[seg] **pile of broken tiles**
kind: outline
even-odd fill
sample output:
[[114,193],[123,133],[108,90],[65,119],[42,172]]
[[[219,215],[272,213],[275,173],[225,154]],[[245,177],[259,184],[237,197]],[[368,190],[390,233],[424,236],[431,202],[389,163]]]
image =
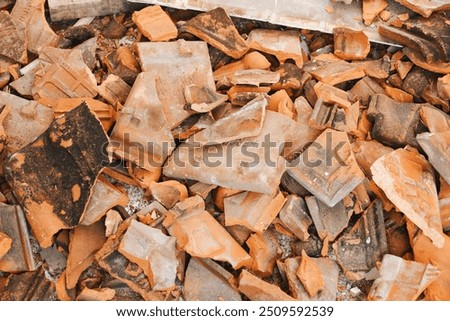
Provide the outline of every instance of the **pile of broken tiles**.
[[[371,43],[364,32],[337,26],[331,36],[316,31],[282,28],[263,22],[231,18],[222,7],[202,13],[150,5],[135,5],[123,0],[86,5],[87,1],[0,0],[0,8],[0,61],[0,148],[1,152],[0,203],[0,300],[450,300],[450,85],[450,20],[445,3],[435,7],[410,0],[399,1],[402,14],[395,14],[386,0],[362,1],[362,20],[368,25],[377,20],[380,36],[403,47]],[[51,23],[45,18],[48,4]]]

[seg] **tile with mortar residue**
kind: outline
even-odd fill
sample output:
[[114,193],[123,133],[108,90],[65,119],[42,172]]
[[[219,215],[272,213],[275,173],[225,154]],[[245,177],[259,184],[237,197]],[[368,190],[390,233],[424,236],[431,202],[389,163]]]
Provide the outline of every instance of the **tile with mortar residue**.
[[387,253],[383,258],[379,271],[380,275],[373,283],[368,296],[368,300],[377,301],[415,301],[419,296],[440,274],[440,270],[431,264],[420,263],[412,261],[408,261],[396,256]]
[[288,167],[288,173],[321,201],[328,206],[334,206],[346,196],[364,179],[364,175],[358,165],[354,156],[346,133],[336,131],[331,129],[327,129],[315,140],[313,144],[304,151],[299,157],[291,162]]
[[240,58],[250,49],[248,45],[240,35],[233,22],[224,9],[220,7],[204,13],[201,13],[189,20],[183,25],[183,29],[199,38],[228,55],[236,59]]
[[161,166],[174,149],[174,140],[168,124],[161,110],[165,104],[159,99],[157,91],[157,78],[152,74],[148,72],[142,72],[137,78],[122,110],[119,114],[117,121],[111,134],[111,141],[110,150],[121,158],[132,162],[140,167],[151,171]]
[[177,246],[185,251],[190,255],[202,258],[210,258],[216,260],[229,262],[235,270],[245,266],[250,267],[252,262],[251,258],[248,254],[214,218],[210,213],[200,208],[196,208],[187,211],[182,215],[178,215],[171,211],[168,212],[163,224],[171,235],[177,238]]
[[244,70],[238,70],[232,75],[230,80],[233,85],[247,85],[258,86],[277,83],[280,79],[279,73],[265,70],[255,69],[248,69]]
[[442,248],[445,242],[442,231],[442,225],[439,213],[439,206],[434,173],[430,163],[413,148],[408,147],[404,149],[398,149],[379,158],[371,167],[374,182],[381,188],[392,203],[427,235],[438,248]]
[[0,257],[0,271],[7,272],[16,272],[34,271],[36,267],[32,252],[28,229],[24,214],[20,206],[16,205],[12,205],[0,204],[0,232],[7,236],[12,241],[7,252]]
[[99,176],[95,182],[93,186],[92,193],[90,198],[87,204],[85,212],[80,222],[81,225],[90,225],[100,220],[106,213],[109,210],[116,206],[122,206],[124,207],[128,204],[129,200],[128,196],[118,189],[103,176]]
[[63,41],[60,36],[55,33],[51,28],[48,23],[45,16],[45,0],[17,0],[10,14],[25,27],[27,42],[27,49],[33,53],[39,54],[44,47],[57,47],[63,43]]
[[119,251],[132,262],[138,264],[142,269],[149,279],[152,289],[157,290],[166,290],[174,288],[177,270],[176,247],[175,249],[176,237],[170,237],[164,234],[158,229],[150,227],[135,220],[132,220],[130,225],[123,237],[119,246]]
[[[50,125],[54,118],[54,113],[52,109],[44,106],[34,101],[30,101],[2,91],[0,93],[0,105],[5,105],[6,107],[1,112],[3,120],[2,124],[8,141],[6,148],[8,154],[12,154],[33,141],[38,136],[42,134]],[[3,113],[6,113],[5,117],[3,119]]]
[[52,21],[58,21],[67,20],[85,17],[100,16],[119,13],[128,11],[129,7],[129,3],[125,0],[107,0],[97,1],[75,0],[49,0],[48,2],[50,14]]
[[227,144],[202,147],[184,143],[179,146],[169,158],[163,170],[164,176],[186,179],[186,178],[220,186],[274,195],[277,191],[280,179],[285,167],[285,160],[280,156],[287,144],[291,144],[292,151],[298,149],[304,141],[298,134],[302,129],[301,125],[290,118],[280,113],[267,111],[263,126],[259,136]]
[[53,235],[61,229],[73,228],[79,223],[91,194],[94,182],[101,169],[109,163],[109,158],[102,151],[108,142],[108,138],[102,127],[101,123],[89,109],[86,104],[82,104],[54,121],[44,133],[37,137],[34,142],[21,149],[10,157],[4,165],[5,175],[19,202],[27,212],[26,216],[35,236],[43,248],[51,246]]
[[183,291],[184,299],[188,301],[241,301],[241,297],[236,288],[236,281],[233,275],[221,266],[212,260],[192,257],[189,262],[186,272]]
[[200,88],[205,87],[215,92],[215,85],[212,73],[211,64],[206,42],[178,40],[174,42],[144,43],[138,43],[136,46],[141,65],[143,71],[148,73],[148,78],[153,80],[149,89],[153,93],[162,104],[163,115],[164,115],[170,128],[174,128],[191,115],[191,112],[184,110],[187,102],[184,94],[187,86],[194,85]]
[[12,59],[17,62],[24,64],[28,62],[27,52],[26,35],[19,22],[6,11],[0,11],[0,54],[7,57]]

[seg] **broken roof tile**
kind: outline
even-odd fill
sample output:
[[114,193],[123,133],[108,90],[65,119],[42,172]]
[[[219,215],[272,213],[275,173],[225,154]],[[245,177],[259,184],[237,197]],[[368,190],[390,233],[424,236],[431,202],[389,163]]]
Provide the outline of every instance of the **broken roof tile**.
[[279,30],[255,29],[249,33],[247,40],[248,45],[253,49],[261,51],[276,56],[280,63],[284,63],[288,59],[293,59],[300,69],[303,65],[303,59],[300,38],[299,34],[297,30]]
[[49,0],[48,3],[52,21],[59,21],[69,19],[73,19],[85,17],[100,16],[128,11],[129,3],[125,0],[109,0],[97,2],[87,2],[84,0]]
[[131,50],[128,46],[122,46],[117,49],[110,52],[105,56],[103,57],[102,61],[106,66],[109,72],[118,76],[130,85],[133,84],[136,78],[140,72],[140,67],[138,61]]
[[151,41],[167,41],[176,38],[178,34],[178,31],[175,25],[172,21],[170,16],[158,5],[146,7],[139,11],[135,11],[132,16],[133,21],[135,22],[140,32]]
[[123,220],[121,216],[117,211],[114,210],[110,210],[106,212],[105,219],[105,228],[106,228],[105,232],[105,236],[108,237],[117,233],[118,227],[123,221]]
[[187,103],[185,93],[186,87],[193,84],[199,88],[207,88],[215,92],[215,87],[208,50],[206,43],[198,41],[189,41],[179,40],[174,42],[146,43],[138,43],[137,48],[142,70],[148,74],[147,79],[154,79],[147,89],[153,91],[156,99],[161,101],[163,113],[171,130],[179,125],[184,120],[189,117],[192,113],[184,109]]
[[90,225],[100,220],[106,213],[110,209],[116,206],[125,206],[128,204],[129,200],[128,196],[123,193],[112,184],[103,176],[99,176],[95,182],[92,188],[92,193],[88,202],[86,206],[86,209],[80,222],[80,224],[85,225]]
[[376,82],[371,78],[366,76],[357,82],[348,93],[349,98],[353,101],[359,100],[362,105],[367,106],[369,103],[370,97],[377,94],[381,94],[385,93],[384,89]]
[[8,142],[6,147],[8,154],[12,154],[32,142],[35,138],[43,133],[50,125],[54,118],[54,113],[52,109],[44,106],[34,101],[30,101],[2,91],[0,93],[0,105],[8,106],[3,109],[2,113],[8,113],[3,120],[3,125]]
[[267,103],[267,99],[262,95],[259,96],[240,109],[236,112],[222,118],[221,118],[210,126],[190,137],[189,142],[202,145],[214,145],[233,141],[246,138],[258,136],[260,133],[264,123],[265,114]]
[[377,159],[384,155],[389,153],[393,151],[393,149],[384,145],[380,143],[376,140],[356,140],[351,143],[352,149],[359,166],[367,177],[371,179],[372,175],[370,168]]
[[232,84],[237,85],[247,85],[260,86],[269,84],[273,84],[277,83],[280,79],[280,73],[265,70],[255,69],[246,69],[244,70],[239,70],[235,72],[232,76],[230,80]]
[[98,222],[88,226],[79,225],[73,229],[70,236],[69,251],[69,255],[67,260],[66,277],[66,288],[71,289],[77,285],[79,278],[83,271],[87,269],[94,261],[95,253],[102,247],[106,240],[104,222]]
[[239,277],[239,283],[238,290],[251,300],[254,301],[293,301],[294,299],[290,296],[284,292],[277,286],[269,283],[255,276],[246,270],[242,270],[242,271]]
[[112,300],[115,296],[116,292],[114,289],[108,288],[90,289],[86,287],[79,293],[76,299],[76,301],[108,301]]
[[195,17],[189,20],[183,25],[183,29],[208,43],[212,46],[220,50],[226,54],[236,59],[240,58],[250,49],[245,40],[240,36],[231,19],[223,8],[219,7],[210,11],[196,15]]
[[261,233],[254,233],[245,241],[250,251],[250,255],[253,259],[253,263],[251,269],[254,273],[260,276],[269,276],[273,273],[273,269],[275,265],[277,259],[281,258],[282,253],[282,249],[277,239],[274,234],[271,230],[266,230]]
[[394,0],[409,9],[420,14],[421,15],[426,18],[430,17],[434,11],[439,11],[446,10],[450,9],[450,4],[445,0],[436,0],[432,1],[422,0]]
[[244,192],[239,194],[227,197],[224,201],[225,220],[226,226],[237,225],[242,225],[256,232],[262,232],[266,230],[283,206],[286,200],[282,192],[278,192],[274,198],[269,195],[252,192]]
[[189,262],[186,272],[183,292],[185,300],[190,301],[241,301],[241,297],[234,284],[236,281],[232,274],[212,260],[192,257]]
[[177,270],[176,250],[175,249],[176,239],[165,235],[160,230],[132,220],[130,225],[122,239],[118,250],[131,261],[137,264],[142,268],[149,279],[151,285],[154,290],[166,290],[174,288]]
[[113,106],[117,106],[117,103],[124,104],[130,92],[131,88],[124,80],[117,76],[113,74],[109,74],[107,78],[97,88],[98,94]]
[[316,260],[312,259],[308,256],[303,249],[298,270],[296,271],[296,275],[302,283],[305,289],[311,297],[314,297],[318,292],[323,290],[325,284],[322,272]]
[[388,6],[388,2],[385,0],[363,0],[362,3],[362,10],[364,22],[366,25],[370,25],[378,15],[384,9]]
[[334,243],[333,247],[336,254],[337,261],[345,272],[367,272],[376,266],[376,263],[381,261],[384,255],[388,253],[388,247],[387,243],[382,204],[380,200],[375,200],[368,209],[357,222],[348,233],[345,234]]
[[327,103],[334,104],[334,103],[343,108],[348,108],[351,106],[351,102],[348,99],[348,93],[340,89],[325,83],[319,81],[313,87],[316,94],[318,98],[322,98],[323,102]]
[[309,237],[308,228],[312,223],[311,217],[309,216],[305,201],[300,197],[291,194],[286,197],[286,201],[282,209],[280,210],[279,217],[282,222],[286,228],[302,241],[306,241]]
[[26,64],[28,59],[27,56],[27,49],[25,31],[21,27],[19,22],[12,16],[6,11],[0,11],[0,54],[10,58],[14,60],[23,64]]
[[442,231],[442,225],[439,214],[439,206],[436,188],[433,171],[431,166],[425,158],[418,153],[416,149],[409,148],[405,149],[398,149],[379,158],[371,167],[374,181],[385,193],[392,203],[423,231],[425,235],[429,237],[438,248],[444,247],[444,239]]
[[27,219],[35,235],[42,247],[49,247],[52,243],[52,236],[62,228],[72,228],[78,224],[82,216],[91,193],[91,189],[100,170],[109,163],[109,159],[103,150],[109,141],[99,121],[84,103],[83,104],[55,120],[46,131],[33,142],[12,155],[5,164],[5,171],[6,177],[13,189],[15,195],[26,211]]
[[322,240],[328,237],[329,241],[333,241],[348,225],[348,222],[352,213],[346,206],[343,201],[339,202],[332,207],[329,207],[313,196],[309,196],[305,198],[308,209],[318,233],[319,236]]
[[385,301],[415,301],[419,296],[438,276],[440,272],[437,268],[430,264],[424,264],[412,261],[407,261],[394,255],[386,254],[383,258],[380,269],[380,277],[375,280],[368,295],[368,300]]
[[370,51],[370,44],[369,40],[367,36],[363,31],[359,30],[359,31],[344,27],[338,27],[333,29],[334,41],[334,54],[340,58],[346,60],[361,60],[366,58]]
[[330,85],[338,84],[349,80],[353,80],[365,77],[364,69],[356,64],[343,61],[339,62],[331,63],[326,64],[315,69],[310,71],[310,74],[317,79],[321,81]]
[[445,132],[433,133],[423,133],[419,134],[416,138],[419,144],[428,156],[429,161],[433,166],[445,180],[449,183],[450,181],[450,169],[448,165],[450,162],[450,129]]
[[245,266],[251,266],[251,258],[245,251],[227,232],[213,217],[210,213],[200,208],[195,208],[186,212],[182,215],[178,215],[172,212],[168,212],[163,224],[172,236],[177,237],[177,246],[193,256],[212,259],[229,262],[235,269]]
[[31,248],[30,238],[24,214],[20,206],[16,205],[8,205],[0,203],[0,232],[6,235],[12,242],[10,249],[0,257],[0,271],[9,272],[15,272],[34,271],[36,268]]
[[368,111],[368,118],[374,123],[371,131],[372,137],[381,143],[394,148],[403,147],[407,145],[418,147],[415,135],[425,130],[420,122],[419,111],[421,107],[432,106],[428,104],[423,104],[405,103],[397,102],[384,95],[375,95],[371,100]]
[[53,47],[57,47],[62,43],[62,39],[50,27],[46,19],[44,6],[46,1],[44,0],[17,0],[11,12],[11,15],[22,24],[25,30],[28,50],[38,55],[45,46]]
[[161,110],[164,102],[159,99],[157,91],[157,79],[151,74],[147,72],[142,72],[137,78],[122,110],[111,134],[111,150],[122,159],[128,160],[143,168],[151,171],[155,168],[160,167],[174,148],[174,140],[171,133],[170,128]]
[[288,167],[288,173],[300,183],[320,200],[329,206],[333,206],[340,201],[364,179],[364,176],[356,161],[351,149],[347,134],[333,130],[327,129],[316,139],[312,145],[295,160],[290,163]]
[[12,239],[9,236],[2,232],[0,232],[0,259],[2,259],[8,252],[11,248],[12,243]]
[[149,187],[153,198],[164,206],[165,208],[170,209],[177,203],[180,201],[182,201],[188,197],[188,192],[186,186],[177,181],[173,180],[164,181],[159,183],[151,182]]
[[281,113],[295,120],[297,119],[297,112],[295,108],[294,109],[294,104],[293,102],[287,93],[284,89],[281,89],[270,96],[270,100],[267,109],[273,111]]

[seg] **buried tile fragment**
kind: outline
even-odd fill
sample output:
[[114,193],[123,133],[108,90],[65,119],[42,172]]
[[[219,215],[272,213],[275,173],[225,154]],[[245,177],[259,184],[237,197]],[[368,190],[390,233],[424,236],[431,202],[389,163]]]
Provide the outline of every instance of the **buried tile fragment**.
[[237,85],[247,85],[260,86],[264,84],[273,84],[277,83],[280,79],[279,73],[270,71],[255,69],[248,69],[236,71],[233,75],[230,80],[232,84]]
[[159,100],[162,105],[162,113],[159,111],[165,118],[171,130],[182,123],[188,117],[193,113],[183,109],[188,103],[185,96],[187,86],[194,85],[198,88],[206,88],[215,92],[215,87],[207,45],[206,43],[198,41],[189,41],[180,40],[173,42],[145,43],[140,43],[136,44],[142,70],[148,74],[147,79],[152,80],[146,90],[153,92],[155,97],[154,101]]
[[217,221],[213,217],[210,213],[201,208],[193,208],[180,215],[171,211],[167,213],[166,217],[163,224],[171,235],[176,237],[177,241],[177,246],[193,256],[204,258],[210,258],[216,260],[229,262],[235,270],[245,266],[251,266],[251,258],[245,251]]
[[253,259],[253,263],[251,269],[254,273],[260,276],[270,276],[273,272],[274,267],[277,259],[281,258],[282,253],[282,249],[277,240],[274,234],[271,230],[266,230],[261,233],[255,233],[248,238],[246,243],[250,251],[250,255]]
[[371,100],[368,111],[368,118],[374,123],[371,131],[372,137],[381,143],[394,148],[403,147],[407,145],[418,147],[415,135],[425,130],[420,122],[419,111],[421,107],[433,107],[428,104],[399,103],[384,95],[375,95]]
[[6,11],[0,11],[0,54],[23,64],[26,64],[28,59],[27,56],[26,36],[24,31],[21,27],[18,21],[17,21]]
[[448,183],[450,183],[450,170],[449,166],[450,162],[450,130],[444,132],[434,133],[423,133],[419,134],[416,138],[418,143],[426,153],[428,157],[429,161],[433,166],[446,181]]
[[241,297],[236,288],[234,276],[221,266],[210,259],[204,259],[192,257],[189,262],[186,272],[184,284],[184,290],[183,292],[185,301],[241,301]]
[[113,106],[117,106],[117,103],[124,104],[130,92],[131,88],[126,82],[119,77],[111,73],[102,83],[101,85],[96,88],[100,96],[103,98]]
[[288,173],[320,200],[328,206],[334,206],[353,190],[364,178],[364,176],[356,161],[351,149],[347,134],[333,130],[327,129],[320,135],[310,147],[288,166]]
[[348,222],[352,213],[346,206],[343,201],[339,202],[332,207],[329,207],[313,196],[309,196],[305,198],[308,209],[318,233],[319,236],[323,241],[327,236],[329,241],[333,241],[348,225]]
[[107,211],[105,217],[105,228],[106,228],[105,232],[105,236],[108,237],[112,235],[116,234],[119,226],[122,222],[123,220],[121,216],[118,211],[112,210]]
[[77,295],[76,301],[108,301],[112,300],[115,296],[116,292],[114,289],[108,288],[94,289],[90,289],[86,287],[82,290],[78,296]]
[[150,190],[153,198],[160,203],[166,208],[169,209],[173,207],[177,202],[182,201],[188,197],[188,192],[186,186],[174,180],[168,180],[160,183],[152,182],[150,184]]
[[267,100],[262,94],[236,112],[222,118],[217,121],[202,131],[194,134],[188,141],[195,144],[206,145],[214,145],[233,141],[246,138],[258,136],[260,133],[264,123],[265,113],[267,104]]
[[[54,118],[54,113],[52,109],[44,106],[34,101],[30,101],[5,92],[0,92],[0,106],[6,106],[1,112],[3,120],[2,123],[8,143],[6,147],[8,154],[12,154],[33,141],[38,136],[42,134],[50,125]],[[3,117],[3,113],[7,113],[4,118]]]
[[317,273],[320,273],[324,282],[322,290],[318,292],[315,296],[310,296],[310,295],[300,280],[297,274],[299,270],[302,257],[289,257],[282,263],[279,266],[285,274],[288,281],[290,292],[295,299],[305,301],[335,301],[336,298],[339,274],[339,267],[334,261],[328,258],[309,258],[318,268]]
[[279,183],[285,167],[285,160],[279,155],[283,153],[283,149],[289,141],[294,150],[300,145],[298,133],[300,127],[298,123],[281,113],[267,111],[261,133],[256,137],[221,145],[201,147],[188,144],[181,144],[168,159],[163,171],[165,176],[186,179],[186,178],[230,188],[274,195],[277,191]]
[[11,12],[11,16],[15,18],[25,29],[27,44],[27,49],[33,53],[38,54],[44,46],[57,47],[62,43],[62,39],[51,29],[46,19],[44,6],[46,1],[44,0],[17,0]]
[[43,266],[41,266],[35,270],[37,271],[17,274],[11,274],[7,277],[5,286],[0,293],[0,301],[56,301],[56,295],[54,283],[49,280],[46,276],[46,272]]
[[113,152],[121,158],[130,161],[143,168],[151,171],[163,164],[167,157],[174,150],[174,140],[163,113],[160,112],[164,102],[158,98],[156,80],[149,72],[142,72],[137,78],[114,127],[111,137],[111,148]]
[[202,182],[196,182],[196,183],[190,186],[189,187],[189,193],[194,196],[197,195],[205,199],[210,195],[210,192],[217,188],[217,185],[201,183]]
[[383,210],[381,201],[375,200],[368,209],[348,233],[345,234],[334,243],[333,247],[336,254],[337,261],[345,272],[367,272],[376,266],[376,263],[381,261],[384,255],[388,253],[388,248],[386,236],[386,232],[384,223]]
[[280,63],[284,63],[288,59],[293,59],[300,69],[303,65],[303,59],[300,38],[299,34],[297,30],[279,30],[255,29],[250,32],[247,41],[248,45],[253,49],[261,51],[276,56]]
[[305,289],[311,297],[314,297],[317,293],[323,289],[324,285],[324,279],[320,268],[316,260],[309,257],[303,249],[298,270],[296,271],[296,275],[302,283]]
[[220,50],[226,54],[236,59],[240,58],[250,49],[245,40],[240,36],[231,19],[223,8],[219,7],[215,9],[204,13],[201,13],[188,21],[183,25],[183,29],[203,40],[212,46]]
[[238,290],[242,293],[248,298],[252,301],[292,301],[295,299],[290,296],[284,292],[277,286],[269,283],[255,276],[246,270],[242,270],[238,282],[239,283]]
[[442,225],[439,213],[439,206],[433,170],[429,162],[413,148],[408,148],[404,149],[398,149],[379,158],[371,167],[374,182],[384,191],[389,200],[428,236],[438,248],[442,248],[445,242],[442,231]]
[[2,257],[6,255],[11,248],[12,243],[12,239],[9,236],[2,232],[0,232],[0,259],[2,259]]
[[416,231],[418,227],[412,226],[411,222],[408,222],[407,227],[410,235],[412,248],[414,255],[414,260],[417,262],[430,265],[431,264],[440,270],[441,273],[436,278],[425,290],[425,300],[444,301],[450,300],[450,256],[448,255],[450,248],[450,237],[444,235],[445,240],[445,244],[443,248],[438,248],[432,244],[429,238],[424,235],[421,231]]
[[449,184],[441,177],[440,181],[439,200],[440,214],[442,223],[444,230],[445,231],[446,231],[450,230],[450,184]]
[[309,237],[308,228],[312,223],[312,221],[308,213],[305,201],[302,198],[295,195],[287,195],[285,203],[279,214],[280,219],[286,228],[302,241],[306,241]]
[[365,59],[369,53],[370,49],[370,43],[368,38],[364,32],[351,29],[343,27],[333,28],[334,42],[334,54],[340,58],[346,60],[358,60]]
[[356,64],[343,61],[339,62],[329,63],[310,71],[310,74],[317,79],[327,84],[332,85],[338,84],[349,80],[353,80],[365,77],[364,69]]
[[450,9],[450,3],[445,0],[435,0],[431,1],[423,0],[394,0],[409,9],[420,14],[421,15],[426,18],[430,17],[434,11],[441,11]]
[[415,301],[419,296],[440,274],[440,270],[431,264],[425,264],[412,261],[407,261],[394,255],[386,254],[383,258],[380,269],[380,277],[375,280],[368,295],[368,300],[379,301]]
[[82,104],[54,121],[47,130],[33,142],[12,155],[5,164],[5,172],[6,178],[12,187],[15,195],[26,211],[27,219],[40,245],[45,248],[52,244],[52,236],[61,229],[74,227],[79,223],[91,194],[91,189],[100,170],[110,162],[103,150],[109,141],[99,121],[92,113],[86,105]]
[[243,192],[243,193],[228,197],[224,201],[225,223],[227,226],[236,225],[242,225],[255,232],[262,232],[268,228],[283,206],[286,200],[284,196],[281,192],[278,192],[274,198],[269,195],[252,192]]
[[[3,255],[0,255],[0,271],[7,272],[15,272],[34,271],[36,268],[31,248],[27,225],[24,214],[20,206],[16,205],[8,205],[0,203],[0,232],[8,238],[4,240],[0,248],[2,248]],[[8,250],[7,247],[8,239],[12,241]]]
[[128,204],[129,200],[128,196],[123,193],[112,184],[103,176],[99,176],[93,186],[92,193],[86,207],[86,209],[81,220],[80,224],[85,225],[90,225],[98,221],[105,215],[107,211],[116,206],[125,206]]
[[156,5],[157,6],[149,6],[139,11],[135,11],[132,16],[133,22],[135,22],[140,32],[151,41],[167,41],[176,38],[178,34],[178,30],[168,14],[164,12],[160,6]]
[[165,290],[173,288],[175,284],[177,269],[176,248],[175,250],[176,239],[165,235],[159,230],[138,222],[136,220],[132,220],[130,225],[122,239],[118,250],[131,261],[139,265],[143,270],[149,279],[151,287],[155,290]]
[[70,233],[69,254],[67,261],[66,276],[66,286],[69,290],[75,287],[82,272],[88,268],[94,261],[95,253],[102,247],[106,240],[105,235],[105,228],[103,222],[98,222],[88,226],[79,225]]

